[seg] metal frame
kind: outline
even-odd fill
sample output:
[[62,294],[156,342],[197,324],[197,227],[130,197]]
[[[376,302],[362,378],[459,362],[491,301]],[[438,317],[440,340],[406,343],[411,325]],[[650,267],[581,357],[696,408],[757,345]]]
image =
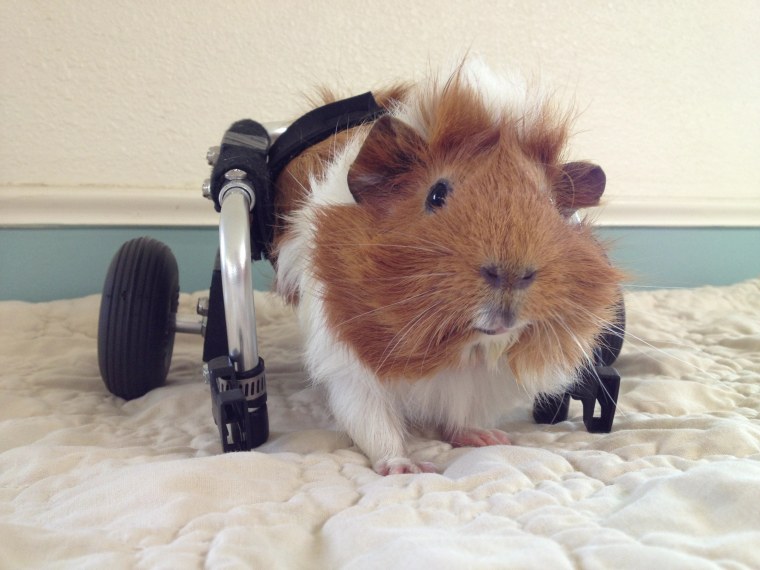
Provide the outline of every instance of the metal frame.
[[238,372],[242,373],[254,369],[258,364],[259,358],[251,271],[250,218],[249,214],[254,204],[254,195],[243,181],[236,181],[237,186],[222,191],[220,198],[221,205],[220,232],[220,255],[227,336],[230,359],[234,362]]

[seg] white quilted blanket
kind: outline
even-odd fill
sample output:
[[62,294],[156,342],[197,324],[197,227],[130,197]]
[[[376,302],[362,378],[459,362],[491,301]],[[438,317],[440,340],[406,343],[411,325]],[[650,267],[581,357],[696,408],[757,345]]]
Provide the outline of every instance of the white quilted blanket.
[[[335,431],[318,395],[308,388],[299,363],[299,336],[291,315],[266,294],[257,298],[261,351],[267,362],[272,438],[256,452],[221,455],[207,389],[200,377],[201,337],[178,336],[169,384],[129,403],[109,395],[99,377],[96,355],[98,296],[39,304],[0,302],[0,567],[5,568],[385,568],[618,568],[760,568],[760,283],[759,279],[728,287],[630,293],[626,298],[629,336],[617,366],[623,377],[620,404],[612,433],[592,436],[582,427],[580,403],[572,402],[569,421],[553,426],[535,426],[526,410],[501,427],[510,433],[515,445],[476,449],[454,449],[440,442],[419,441],[415,453],[442,466],[441,474],[378,476],[343,434]],[[191,313],[195,296],[183,295],[182,306]]]

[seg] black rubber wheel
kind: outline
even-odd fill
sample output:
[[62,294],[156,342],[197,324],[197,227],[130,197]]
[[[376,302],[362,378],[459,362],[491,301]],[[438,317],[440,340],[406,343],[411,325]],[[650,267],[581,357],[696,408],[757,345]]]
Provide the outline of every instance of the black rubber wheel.
[[141,396],[165,382],[170,365],[174,341],[179,291],[178,269],[175,257],[166,245],[147,236],[125,242],[114,256],[106,276],[100,308],[98,338],[98,358],[101,375],[110,393],[128,400]]
[[615,361],[619,355],[622,349],[624,338],[626,319],[626,315],[624,302],[622,294],[617,307],[617,312],[615,322],[604,330],[600,338],[600,341],[594,353],[594,361],[597,366],[611,366]]

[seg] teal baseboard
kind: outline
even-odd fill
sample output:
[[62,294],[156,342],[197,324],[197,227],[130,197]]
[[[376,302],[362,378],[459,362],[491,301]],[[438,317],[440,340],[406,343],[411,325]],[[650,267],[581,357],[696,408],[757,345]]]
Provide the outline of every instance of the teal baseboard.
[[[166,243],[174,252],[180,268],[180,284],[183,291],[197,291],[208,287],[217,247],[217,230],[213,228],[109,228],[0,228],[0,300],[42,301],[77,297],[100,292],[110,260],[120,245],[131,238],[148,235]],[[760,228],[598,228],[599,237],[610,242],[612,261],[632,275],[632,285],[651,287],[693,287],[703,285],[725,285],[760,275]],[[264,262],[256,262],[253,269],[254,287],[263,290],[269,289],[273,273],[270,265]]]
[[[42,301],[77,297],[101,292],[106,273],[111,260],[120,246],[129,239],[147,235],[165,243],[171,248],[178,262],[181,291],[190,292],[208,288],[218,246],[218,232],[216,228],[109,228],[0,228],[0,300]],[[274,272],[267,262],[256,262],[253,269],[254,287],[263,290],[269,288]]]
[[728,285],[751,278],[760,277],[760,227],[724,228],[701,228],[603,227],[598,230],[599,235],[609,243],[614,263],[629,273],[632,285],[660,288]]

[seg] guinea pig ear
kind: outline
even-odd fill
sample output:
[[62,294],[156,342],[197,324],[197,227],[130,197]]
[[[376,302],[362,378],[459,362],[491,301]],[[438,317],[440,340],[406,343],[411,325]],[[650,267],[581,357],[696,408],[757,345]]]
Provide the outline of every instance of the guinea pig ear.
[[579,209],[598,205],[606,184],[606,175],[600,166],[587,162],[572,162],[562,165],[560,175],[554,186],[553,191],[555,203],[562,214],[567,217],[571,216]]
[[375,122],[349,170],[347,178],[349,189],[357,203],[365,204],[384,209],[402,194],[405,187],[404,179],[421,160],[422,154],[426,145],[421,136],[413,129],[401,121],[388,115],[385,115]]

